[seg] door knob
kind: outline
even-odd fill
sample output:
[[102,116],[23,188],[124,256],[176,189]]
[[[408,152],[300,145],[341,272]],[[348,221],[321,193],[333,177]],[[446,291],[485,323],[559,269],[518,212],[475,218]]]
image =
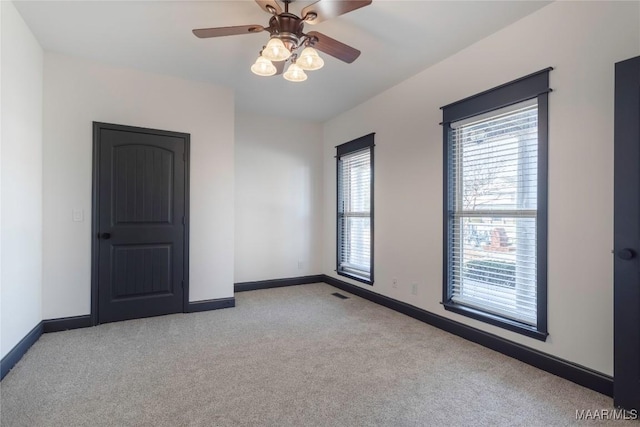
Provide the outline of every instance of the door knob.
[[630,260],[634,258],[636,254],[634,250],[627,248],[618,251],[617,254],[618,257],[623,260]]
[[105,232],[100,235],[101,238],[107,240],[111,238],[111,233]]

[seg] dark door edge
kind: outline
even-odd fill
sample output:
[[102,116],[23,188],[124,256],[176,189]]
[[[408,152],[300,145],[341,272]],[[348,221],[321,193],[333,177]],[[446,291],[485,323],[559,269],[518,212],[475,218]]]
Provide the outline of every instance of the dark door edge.
[[638,198],[637,187],[640,176],[638,165],[640,150],[638,139],[640,132],[639,112],[640,82],[638,78],[640,70],[640,55],[615,64],[614,123],[614,214],[613,305],[613,311],[614,405],[629,411],[635,411],[636,420],[640,409],[640,367],[638,363],[639,352],[637,328],[640,323],[640,316],[637,311],[638,295],[638,258],[637,253],[640,249],[638,239]]

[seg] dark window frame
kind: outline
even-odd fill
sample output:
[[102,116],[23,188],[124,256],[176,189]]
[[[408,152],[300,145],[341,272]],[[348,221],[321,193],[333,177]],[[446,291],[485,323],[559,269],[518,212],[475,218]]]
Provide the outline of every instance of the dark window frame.
[[[443,246],[443,291],[442,302],[444,309],[545,342],[548,335],[547,306],[547,241],[548,219],[548,95],[551,90],[549,86],[549,73],[554,68],[550,67],[521,78],[442,107],[443,113]],[[450,186],[453,168],[452,162],[453,158],[451,139],[451,123],[513,105],[531,99],[537,99],[538,105],[538,174],[536,255],[537,263],[537,325],[533,326],[463,305],[452,301],[450,275],[453,254],[452,250],[453,190]]]
[[[375,133],[372,133],[337,146],[336,147],[336,239],[336,273],[340,275],[365,284],[374,285],[374,182],[375,178],[374,167],[374,149],[375,145],[374,140]],[[371,172],[370,187],[370,273],[369,278],[362,277],[340,270],[340,260],[341,256],[340,252],[341,244],[340,221],[340,160],[342,156],[361,151],[366,149],[370,149],[370,168]]]

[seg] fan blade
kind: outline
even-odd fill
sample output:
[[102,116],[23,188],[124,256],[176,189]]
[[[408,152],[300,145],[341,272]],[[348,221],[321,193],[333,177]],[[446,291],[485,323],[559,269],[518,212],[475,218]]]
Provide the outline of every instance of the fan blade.
[[275,75],[281,75],[284,71],[286,63],[286,59],[285,61],[272,61],[272,63],[276,68],[277,71],[276,71]]
[[359,56],[361,52],[353,47],[349,46],[318,32],[312,31],[307,34],[307,36],[318,40],[311,44],[314,48],[345,62],[350,63],[354,62]]
[[279,14],[283,12],[276,0],[255,0],[258,5],[266,12],[272,14],[274,13],[271,9],[275,10],[275,14]]
[[242,26],[219,27],[215,28],[193,29],[193,34],[200,38],[205,38],[216,37],[245,34],[262,32],[265,28],[260,25],[246,25]]
[[302,9],[301,15],[307,24],[316,24],[331,18],[336,17],[371,4],[373,0],[320,0]]

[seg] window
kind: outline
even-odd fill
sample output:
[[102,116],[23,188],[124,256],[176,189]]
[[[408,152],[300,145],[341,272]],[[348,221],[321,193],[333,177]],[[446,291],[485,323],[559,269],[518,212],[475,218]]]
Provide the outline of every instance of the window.
[[547,109],[550,68],[453,104],[443,107],[445,156],[445,244],[443,298],[445,309],[512,330],[542,340],[547,336],[546,248],[547,234]]
[[374,133],[335,147],[337,151],[337,273],[344,276],[369,284],[373,284],[373,161]]

